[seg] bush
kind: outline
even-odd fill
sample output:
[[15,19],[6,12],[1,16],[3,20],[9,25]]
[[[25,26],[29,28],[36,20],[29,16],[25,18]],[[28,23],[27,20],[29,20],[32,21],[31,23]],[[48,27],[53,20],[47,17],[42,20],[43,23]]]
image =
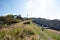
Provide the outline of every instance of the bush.
[[2,28],[6,26],[4,24],[0,24],[0,28]]

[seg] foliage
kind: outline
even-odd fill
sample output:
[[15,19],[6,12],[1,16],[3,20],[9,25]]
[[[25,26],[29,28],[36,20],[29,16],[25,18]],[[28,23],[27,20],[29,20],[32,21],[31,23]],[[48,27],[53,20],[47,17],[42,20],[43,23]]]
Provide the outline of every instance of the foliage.
[[[13,24],[20,22],[21,19],[19,19],[15,18],[15,15],[10,14],[5,16],[0,16],[0,28],[6,27],[4,26],[7,25],[7,26]],[[21,18],[23,17],[19,16],[17,17],[21,17]]]

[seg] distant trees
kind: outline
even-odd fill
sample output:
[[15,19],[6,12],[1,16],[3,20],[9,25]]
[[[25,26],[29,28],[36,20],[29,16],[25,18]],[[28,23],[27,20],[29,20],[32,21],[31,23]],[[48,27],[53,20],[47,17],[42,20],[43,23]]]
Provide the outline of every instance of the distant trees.
[[14,15],[14,18],[18,19],[22,19],[21,15]]
[[39,18],[37,18],[32,21],[40,25],[45,25],[43,26],[55,29],[59,29],[60,31],[60,20],[57,19],[53,20],[52,20],[41,18],[38,19]]

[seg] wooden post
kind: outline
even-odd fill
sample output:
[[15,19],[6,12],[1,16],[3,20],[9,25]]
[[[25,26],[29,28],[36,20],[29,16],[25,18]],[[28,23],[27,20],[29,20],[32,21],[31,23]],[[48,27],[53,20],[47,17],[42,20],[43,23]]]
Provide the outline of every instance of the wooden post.
[[42,25],[42,31],[44,31],[44,25]]

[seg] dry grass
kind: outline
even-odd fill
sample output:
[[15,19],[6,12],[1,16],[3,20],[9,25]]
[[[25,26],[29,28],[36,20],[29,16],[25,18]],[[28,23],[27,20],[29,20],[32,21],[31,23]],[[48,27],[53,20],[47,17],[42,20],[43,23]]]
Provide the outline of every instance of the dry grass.
[[23,22],[19,22],[21,23],[17,23],[7,28],[4,28],[0,30],[0,40],[39,40],[39,35],[34,32],[32,28],[33,27],[31,27],[28,25],[23,25]]

